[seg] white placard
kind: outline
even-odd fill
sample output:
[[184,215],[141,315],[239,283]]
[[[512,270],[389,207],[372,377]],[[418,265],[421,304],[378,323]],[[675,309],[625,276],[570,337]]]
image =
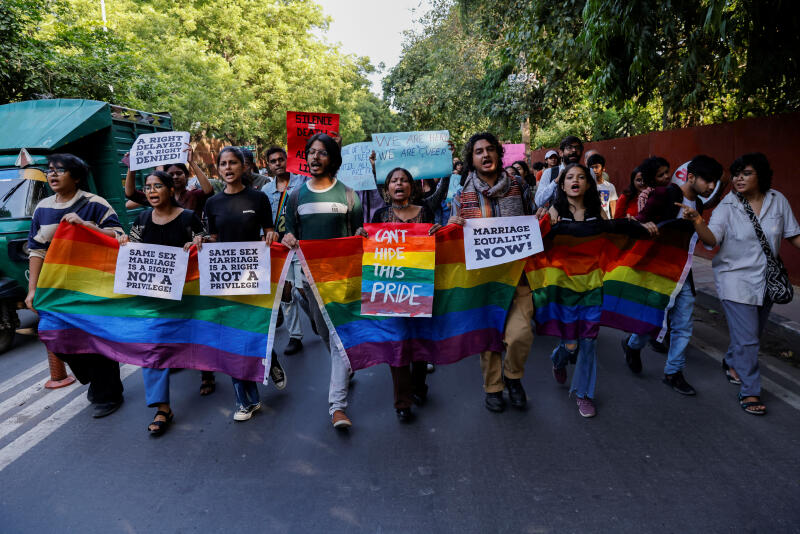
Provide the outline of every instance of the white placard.
[[198,263],[200,278],[200,295],[236,295],[267,294],[271,293],[270,264],[270,250],[264,241],[242,242],[210,243],[203,244],[198,256]]
[[187,151],[191,135],[187,132],[176,131],[172,132],[159,132],[143,134],[137,138],[130,150],[130,163],[129,167],[132,171],[156,167],[156,166],[187,162]]
[[535,216],[517,216],[515,217],[480,218],[467,219],[464,228],[464,245],[466,265],[467,270],[489,267],[528,257],[544,250],[538,221]]
[[120,247],[117,259],[114,286],[114,293],[121,294],[145,296],[173,300],[181,300],[186,276],[189,254],[181,248],[141,243],[129,243]]

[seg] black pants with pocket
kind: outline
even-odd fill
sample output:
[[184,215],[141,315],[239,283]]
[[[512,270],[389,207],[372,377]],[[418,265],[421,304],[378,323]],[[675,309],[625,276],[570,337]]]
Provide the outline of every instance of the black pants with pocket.
[[101,404],[121,401],[123,396],[123,386],[121,381],[118,362],[109,359],[99,354],[66,354],[56,353],[57,357],[68,364],[76,378],[83,384],[89,384],[87,398],[93,403]]

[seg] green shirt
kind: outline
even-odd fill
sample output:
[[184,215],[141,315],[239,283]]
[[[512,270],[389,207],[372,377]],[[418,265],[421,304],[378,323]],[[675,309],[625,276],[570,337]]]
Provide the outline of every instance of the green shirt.
[[360,201],[355,193],[350,191],[352,209],[348,209],[348,187],[336,180],[334,184],[324,190],[311,190],[308,181],[297,189],[297,195],[293,194],[289,199],[286,210],[286,228],[288,233],[292,233],[297,239],[326,239],[352,236],[356,230],[362,226],[363,216]]

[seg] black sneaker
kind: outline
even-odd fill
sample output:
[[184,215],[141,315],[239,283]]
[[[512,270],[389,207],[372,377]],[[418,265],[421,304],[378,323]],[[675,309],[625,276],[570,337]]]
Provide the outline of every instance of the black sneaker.
[[502,391],[498,392],[486,393],[485,400],[485,405],[487,409],[493,412],[503,412],[506,406]]
[[679,371],[673,374],[665,374],[664,377],[663,382],[669,386],[675,391],[684,395],[695,395],[696,393],[695,389],[686,381],[681,371]]
[[286,375],[279,361],[278,362],[277,354],[273,351],[271,362],[270,373],[270,377],[274,384],[277,389],[281,390],[286,387]]
[[629,337],[622,340],[622,346],[624,353],[626,362],[630,370],[637,374],[642,372],[642,366],[640,354],[640,349],[633,349],[628,345]]
[[527,403],[527,397],[520,379],[512,379],[504,376],[503,379],[508,392],[511,405],[516,408],[521,409],[525,407]]
[[284,352],[285,355],[293,355],[301,351],[303,347],[301,340],[294,338],[290,338],[290,339]]

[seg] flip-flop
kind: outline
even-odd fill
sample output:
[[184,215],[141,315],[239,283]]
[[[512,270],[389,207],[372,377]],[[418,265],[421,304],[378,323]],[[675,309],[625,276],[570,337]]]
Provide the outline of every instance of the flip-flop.
[[723,359],[722,363],[722,367],[725,373],[728,382],[734,385],[740,385],[742,384],[741,380],[732,373],[731,369],[724,359]]
[[[163,434],[167,429],[172,422],[174,418],[174,414],[171,409],[169,413],[159,410],[158,410],[155,415],[154,420],[148,426],[148,430],[151,436],[159,436]],[[155,418],[159,416],[165,416],[166,420],[164,421],[156,421]],[[153,430],[149,427],[154,424],[157,428]]]
[[759,399],[758,401],[750,401],[744,402],[742,397],[740,394],[739,401],[740,407],[747,413],[753,415],[766,415],[766,407],[760,408],[755,408],[759,406],[764,406],[763,402]]

